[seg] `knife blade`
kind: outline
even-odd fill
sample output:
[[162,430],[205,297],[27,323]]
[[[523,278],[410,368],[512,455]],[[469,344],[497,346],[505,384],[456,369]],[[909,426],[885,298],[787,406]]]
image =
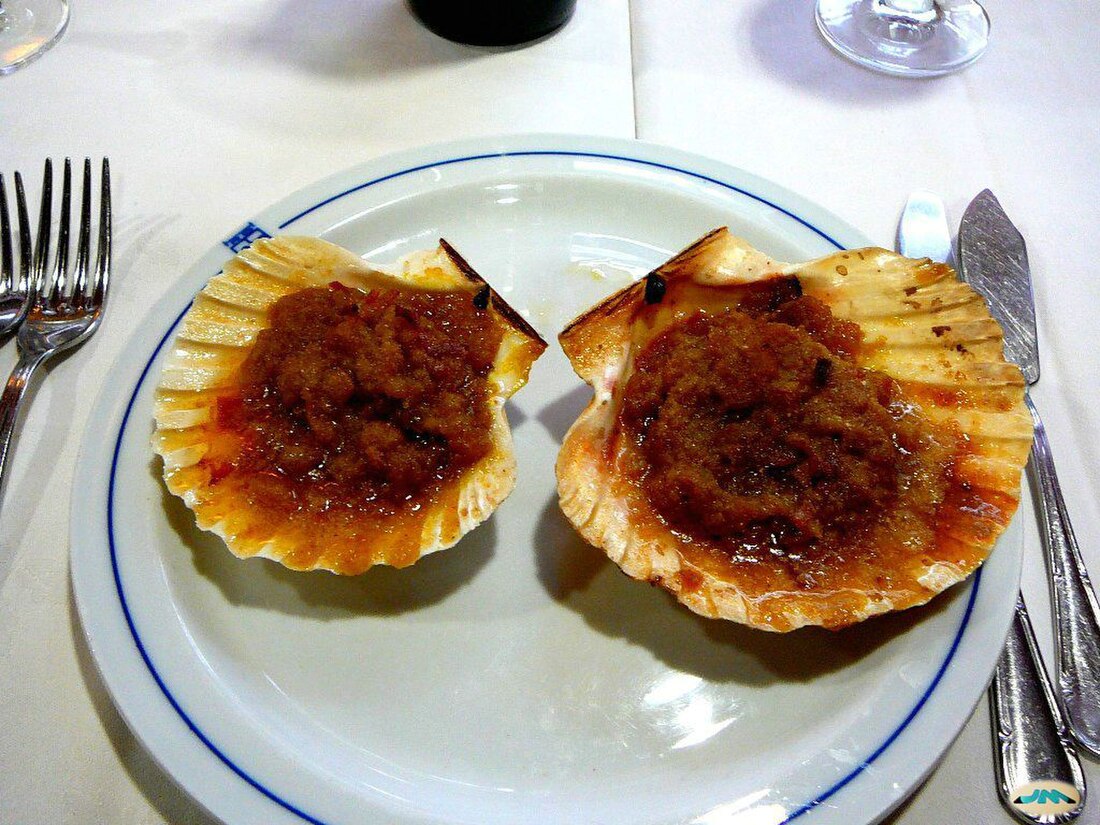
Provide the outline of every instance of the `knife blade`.
[[[1066,724],[1042,660],[1022,595],[1018,593],[1012,622],[989,688],[989,703],[992,727],[993,755],[999,798],[1006,809],[1023,822],[1042,824],[1073,821],[1084,808],[1085,781],[1080,762],[1069,738]],[[909,197],[898,228],[898,247],[905,254],[909,251],[941,250],[935,260],[946,262],[951,245],[943,203],[936,195],[919,191]],[[1057,815],[1039,805],[1028,802],[1035,788],[1049,792],[1057,790],[1070,802],[1062,802]]]
[[[1037,409],[1029,395],[1024,396],[1034,424],[1035,438],[1028,468],[1033,487],[1040,504],[1040,525],[1048,573],[1054,622],[1058,689],[1071,734],[1082,747],[1100,756],[1100,608],[1077,543],[1059,483],[1046,430]],[[1030,272],[1024,239],[988,188],[979,194],[967,208],[958,235],[962,277],[985,296],[1003,329],[1006,356],[1020,367],[1029,385],[1039,380],[1039,358]]]
[[991,313],[1004,330],[1005,356],[1019,367],[1029,385],[1038,382],[1040,371],[1033,293],[1025,241],[990,190],[986,188],[974,198],[968,206],[961,221],[958,235],[960,276],[986,298]]

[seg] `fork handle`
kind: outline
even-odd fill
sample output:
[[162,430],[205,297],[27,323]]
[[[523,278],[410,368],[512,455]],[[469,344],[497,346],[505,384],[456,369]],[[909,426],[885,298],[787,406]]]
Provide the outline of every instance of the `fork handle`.
[[20,350],[19,359],[8,380],[0,400],[0,495],[2,495],[7,468],[7,460],[25,392],[33,373],[45,359],[41,354],[27,354]]
[[1041,418],[1031,399],[1026,398],[1035,426],[1035,437],[1029,467],[1031,478],[1041,503],[1041,528],[1049,572],[1058,665],[1058,687],[1071,733],[1079,744],[1094,755],[1100,755],[1100,609],[1076,540],[1060,487],[1048,439]]

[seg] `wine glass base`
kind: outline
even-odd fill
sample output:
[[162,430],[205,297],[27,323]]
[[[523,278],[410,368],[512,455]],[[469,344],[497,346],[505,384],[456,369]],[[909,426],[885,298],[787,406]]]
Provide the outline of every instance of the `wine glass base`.
[[0,5],[0,75],[11,73],[35,60],[57,42],[67,27],[70,15],[68,0],[1,0]]
[[873,0],[818,0],[816,22],[821,33],[829,44],[846,57],[868,68],[891,74],[914,77],[933,77],[960,70],[975,61],[988,46],[990,22],[983,8],[975,2],[954,9],[944,9],[937,6],[928,22],[916,22],[904,14],[891,15],[884,3]]

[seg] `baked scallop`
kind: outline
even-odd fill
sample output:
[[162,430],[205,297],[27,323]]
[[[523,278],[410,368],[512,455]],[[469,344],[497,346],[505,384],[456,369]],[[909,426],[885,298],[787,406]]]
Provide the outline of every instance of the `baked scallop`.
[[163,457],[165,485],[194,511],[198,527],[218,534],[237,557],[270,557],[294,570],[322,569],[353,576],[378,563],[406,567],[428,553],[450,547],[492,513],[515,486],[515,462],[503,403],[526,382],[531,366],[547,345],[445,241],[438,249],[412,254],[392,267],[376,266],[329,242],[301,236],[260,240],[232,260],[202,290],[184,317],[156,390],[154,448]]
[[581,535],[634,578],[661,585],[696,613],[780,632],[811,625],[839,628],[884,612],[920,605],[974,571],[985,559],[1018,505],[1021,472],[1031,444],[1032,424],[1023,404],[1023,376],[1003,356],[1001,331],[980,297],[945,265],[902,257],[882,249],[849,250],[804,264],[780,264],[720,228],[570,323],[559,339],[576,372],[593,387],[595,396],[565,437],[556,465],[561,509]]

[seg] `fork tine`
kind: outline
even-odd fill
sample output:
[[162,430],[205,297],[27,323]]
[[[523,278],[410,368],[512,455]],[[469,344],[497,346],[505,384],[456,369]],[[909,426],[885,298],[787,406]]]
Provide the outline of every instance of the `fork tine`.
[[112,220],[109,161],[105,157],[102,162],[98,246],[91,302],[92,306],[98,308],[105,300],[109,280],[111,261]]
[[85,158],[83,169],[83,175],[80,220],[72,297],[74,305],[78,308],[82,308],[85,303],[85,296],[89,255],[91,212],[91,169],[90,158]]
[[20,275],[18,285],[20,292],[26,292],[29,296],[31,289],[32,248],[31,244],[30,225],[24,187],[20,173],[16,172],[14,176],[15,183],[17,210],[19,222]]
[[35,254],[33,275],[35,292],[40,294],[44,284],[49,253],[50,239],[50,223],[52,212],[52,161],[47,157],[44,168],[42,192],[40,206],[38,230],[35,247]]
[[3,174],[0,172],[0,289],[10,292],[14,285],[14,266],[10,222],[6,191]]
[[71,202],[71,160],[67,157],[64,163],[60,210],[58,227],[57,246],[52,282],[47,295],[47,302],[51,305],[56,305],[62,296],[67,276],[68,268]]

